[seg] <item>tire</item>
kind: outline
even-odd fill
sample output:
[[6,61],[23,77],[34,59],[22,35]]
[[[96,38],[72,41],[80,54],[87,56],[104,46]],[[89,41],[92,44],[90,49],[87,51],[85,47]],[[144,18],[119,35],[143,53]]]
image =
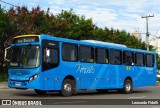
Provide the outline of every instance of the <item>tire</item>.
[[62,88],[61,92],[62,96],[68,97],[72,95],[73,93],[73,84],[72,80],[69,79],[65,79],[62,84]]
[[45,95],[47,91],[39,90],[35,89],[34,91],[39,95]]
[[123,93],[128,94],[129,94],[133,91],[133,87],[132,82],[130,79],[126,79],[124,83],[123,92]]

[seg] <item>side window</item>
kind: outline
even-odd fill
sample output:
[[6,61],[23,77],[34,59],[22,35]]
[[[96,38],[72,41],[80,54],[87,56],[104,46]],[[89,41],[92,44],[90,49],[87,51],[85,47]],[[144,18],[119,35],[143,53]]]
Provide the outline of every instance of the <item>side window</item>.
[[134,65],[134,53],[132,52],[124,51],[123,54],[123,63],[126,65]]
[[143,53],[135,53],[135,64],[138,66],[145,66],[145,62],[144,55]]
[[154,55],[148,54],[146,54],[146,66],[149,67],[153,67],[154,65]]
[[122,62],[122,52],[118,50],[115,50],[111,49],[109,53],[110,56],[110,60],[109,58],[111,64],[121,64]]
[[81,44],[80,49],[80,61],[83,62],[94,62],[94,48],[86,46],[82,46]]
[[65,61],[78,61],[78,46],[76,45],[71,44],[63,43],[62,48],[62,59]]
[[108,50],[106,49],[100,48],[96,48],[96,63],[108,64]]

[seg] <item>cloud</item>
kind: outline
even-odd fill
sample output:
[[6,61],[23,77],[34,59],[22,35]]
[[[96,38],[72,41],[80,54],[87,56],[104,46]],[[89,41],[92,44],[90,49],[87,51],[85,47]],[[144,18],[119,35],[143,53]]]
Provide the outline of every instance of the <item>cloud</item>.
[[28,5],[32,7],[36,7],[38,5],[35,3],[28,3]]
[[64,4],[65,0],[49,0],[48,3],[48,4],[53,5],[60,5]]
[[88,9],[83,10],[83,9],[76,10],[78,14],[82,14],[86,16],[88,18],[92,18],[93,20],[94,21],[98,23],[99,22],[104,22],[108,20],[112,21],[110,20],[114,21],[115,20],[117,15],[116,14],[111,12],[112,10],[111,9],[99,8],[95,8],[94,11],[93,11],[89,9],[87,10]]

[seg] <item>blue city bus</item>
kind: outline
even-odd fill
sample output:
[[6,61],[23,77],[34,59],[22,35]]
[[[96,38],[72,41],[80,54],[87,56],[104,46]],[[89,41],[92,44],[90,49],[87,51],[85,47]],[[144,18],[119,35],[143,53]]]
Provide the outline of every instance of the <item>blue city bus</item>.
[[76,94],[78,90],[96,90],[100,92],[105,91],[112,89],[116,89],[122,91],[127,94],[131,93],[134,87],[135,88],[146,86],[152,86],[156,85],[156,53],[151,51],[136,49],[129,48],[124,45],[104,42],[93,40],[75,40],[63,38],[60,38],[44,34],[39,35],[28,35],[16,36],[13,41],[10,47],[5,50],[5,59],[9,61],[9,65],[8,72],[9,76],[8,81],[8,85],[10,88],[23,89],[34,89],[37,94],[44,94],[47,92],[55,91],[59,91],[64,96],[71,96],[72,94]]

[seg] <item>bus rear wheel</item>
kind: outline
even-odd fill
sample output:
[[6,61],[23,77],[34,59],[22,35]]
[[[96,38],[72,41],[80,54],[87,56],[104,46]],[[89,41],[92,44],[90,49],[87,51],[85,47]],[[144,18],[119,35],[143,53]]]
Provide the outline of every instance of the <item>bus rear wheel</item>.
[[61,93],[63,97],[64,96],[67,97],[72,95],[73,93],[73,84],[72,80],[68,79],[66,79],[63,81]]
[[130,94],[132,92],[133,88],[132,81],[130,79],[126,79],[124,83],[123,92],[123,93],[128,94]]
[[39,90],[35,89],[34,91],[39,95],[45,95],[47,91]]

